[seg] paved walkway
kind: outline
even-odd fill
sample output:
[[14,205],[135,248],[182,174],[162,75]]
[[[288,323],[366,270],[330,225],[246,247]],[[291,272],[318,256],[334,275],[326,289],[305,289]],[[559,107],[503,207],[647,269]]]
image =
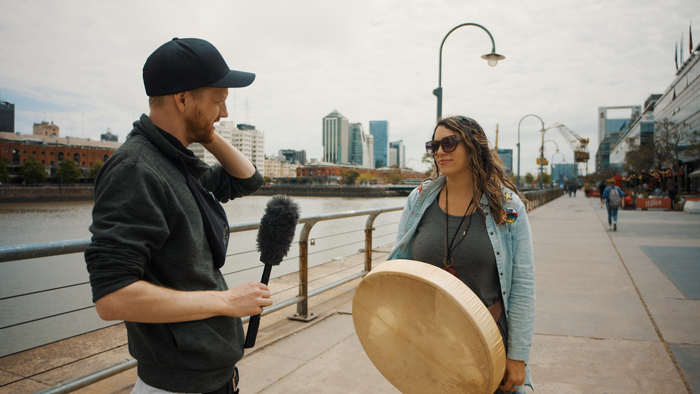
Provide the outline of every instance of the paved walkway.
[[[607,214],[596,200],[579,193],[577,197],[564,196],[531,212],[536,264],[537,317],[531,363],[536,393],[700,393],[700,222],[700,215],[666,211],[620,211],[617,232],[607,231]],[[240,363],[242,393],[398,393],[375,369],[365,354],[354,332],[351,311],[352,294],[357,280],[312,299],[309,309],[320,317],[310,323],[293,322],[285,318],[295,313],[292,307],[263,317],[257,344]],[[136,374],[134,369],[78,391],[82,393],[129,393]],[[376,265],[384,259],[386,253],[376,253]],[[118,325],[110,336],[124,336]],[[117,354],[124,358],[125,347],[119,346]]]
[[[668,211],[620,211],[617,232],[607,231],[607,214],[598,201],[580,194],[571,198],[564,196],[530,213],[534,236],[537,283],[537,317],[531,364],[537,393],[677,393],[700,392],[700,304],[698,297],[700,254],[700,216]],[[392,393],[397,392],[376,370],[364,353],[355,334],[348,305],[309,328],[249,355],[241,362],[242,388],[250,393]],[[675,283],[677,279],[686,280],[691,286]],[[689,287],[690,293],[684,295],[684,287]]]

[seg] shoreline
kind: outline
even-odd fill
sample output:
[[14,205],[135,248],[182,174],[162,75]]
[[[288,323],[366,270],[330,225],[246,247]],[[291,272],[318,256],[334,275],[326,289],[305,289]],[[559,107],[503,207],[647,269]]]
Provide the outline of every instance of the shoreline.
[[[330,197],[366,197],[371,198],[407,196],[415,186],[408,186],[404,189],[398,190],[388,190],[383,187],[361,186],[301,186],[279,185],[265,185],[251,195],[270,196],[280,194],[291,196]],[[90,201],[94,199],[94,185],[45,186],[0,186],[0,203],[54,202],[85,201]]]

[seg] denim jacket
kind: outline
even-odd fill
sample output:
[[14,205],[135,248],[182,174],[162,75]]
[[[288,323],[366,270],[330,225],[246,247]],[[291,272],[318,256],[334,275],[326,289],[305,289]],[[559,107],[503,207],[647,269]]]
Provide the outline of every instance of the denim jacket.
[[[526,385],[532,386],[528,362],[535,324],[535,293],[534,262],[531,231],[525,206],[517,194],[508,189],[503,188],[505,205],[508,221],[503,225],[497,225],[490,211],[486,195],[482,196],[479,206],[486,219],[486,227],[495,255],[508,325],[508,341],[506,352],[508,359],[526,361]],[[445,177],[441,176],[433,181],[426,181],[409,195],[400,220],[397,237],[394,247],[387,260],[398,259],[412,259],[411,253],[413,237],[423,214],[435,199],[445,183]]]

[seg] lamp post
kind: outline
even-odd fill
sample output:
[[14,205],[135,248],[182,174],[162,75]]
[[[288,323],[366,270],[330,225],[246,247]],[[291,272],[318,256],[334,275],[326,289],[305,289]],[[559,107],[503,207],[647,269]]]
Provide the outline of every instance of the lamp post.
[[522,121],[526,118],[532,116],[537,118],[541,121],[542,125],[542,129],[543,137],[544,139],[544,133],[545,129],[543,120],[538,116],[533,114],[528,114],[523,117],[519,122],[518,127],[518,141],[517,145],[518,151],[518,166],[516,184],[516,185],[519,189],[521,185],[520,182],[520,126]]
[[[560,152],[559,151],[558,145],[555,141],[551,140],[544,140],[542,146],[544,150],[544,144],[545,142],[549,142],[554,143],[556,147],[556,151],[555,154]],[[553,180],[553,165],[551,161],[550,164],[550,174],[552,177],[552,178],[550,182],[550,187]],[[543,177],[543,173],[541,173],[541,177]],[[553,160],[553,155],[552,157],[552,162]],[[562,156],[563,158],[563,153]]]
[[442,87],[441,83],[442,67],[442,52],[445,41],[452,32],[457,29],[464,26],[475,26],[482,29],[489,35],[492,45],[492,49],[491,53],[480,56],[488,62],[489,66],[494,67],[496,66],[499,60],[505,59],[506,57],[495,52],[495,42],[490,32],[481,25],[473,23],[465,23],[455,27],[447,33],[445,37],[444,37],[440,46],[439,57],[439,80],[438,87],[432,92],[437,98],[437,120],[439,121],[442,116]]
[[552,182],[554,182],[553,171],[553,160],[554,156],[558,154],[561,155],[562,159],[561,163],[565,162],[565,158],[563,154],[564,153],[559,152],[558,148],[557,150],[552,156],[551,162],[550,165],[551,169],[550,169],[552,176]]

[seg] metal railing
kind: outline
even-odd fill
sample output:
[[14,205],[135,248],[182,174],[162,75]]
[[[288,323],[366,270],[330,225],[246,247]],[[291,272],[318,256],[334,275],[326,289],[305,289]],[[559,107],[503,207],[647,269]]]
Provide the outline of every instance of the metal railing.
[[[374,226],[374,221],[380,214],[402,210],[402,206],[379,208],[308,216],[300,218],[299,224],[303,225],[299,237],[299,276],[298,295],[293,298],[277,303],[263,311],[262,316],[296,304],[298,310],[290,319],[306,321],[312,320],[315,316],[309,312],[308,301],[312,297],[361,277],[368,273],[372,267],[372,246]],[[334,282],[313,290],[309,292],[309,238],[311,230],[318,222],[356,217],[367,216],[364,231],[364,265],[362,270]],[[0,263],[83,252],[90,242],[89,238],[82,239],[4,247],[0,247]],[[68,393],[97,382],[137,366],[137,361],[133,359],[112,366],[43,391],[40,393]],[[244,222],[230,225],[230,233],[257,230],[260,226],[260,222]],[[246,323],[250,317],[246,317],[241,320]]]
[[[298,293],[296,297],[279,302],[263,311],[263,316],[295,304],[297,308],[296,314],[289,319],[309,321],[316,317],[308,311],[308,300],[312,297],[361,277],[368,273],[372,267],[372,249],[374,225],[374,221],[380,214],[402,210],[403,206],[396,207],[381,208],[308,216],[300,218],[299,224],[303,225],[299,237],[299,278]],[[364,266],[361,271],[309,292],[309,237],[313,226],[319,222],[353,217],[367,216],[364,231],[365,235],[364,244]],[[74,240],[4,247],[0,247],[0,263],[21,260],[83,252],[90,242],[89,238]],[[68,393],[110,377],[137,366],[137,361],[132,359],[75,379],[43,391],[40,393]],[[528,200],[526,206],[529,211],[564,194],[563,188],[522,192]],[[230,233],[258,230],[260,222],[244,222],[230,225]],[[250,317],[245,317],[242,322],[247,322]]]

